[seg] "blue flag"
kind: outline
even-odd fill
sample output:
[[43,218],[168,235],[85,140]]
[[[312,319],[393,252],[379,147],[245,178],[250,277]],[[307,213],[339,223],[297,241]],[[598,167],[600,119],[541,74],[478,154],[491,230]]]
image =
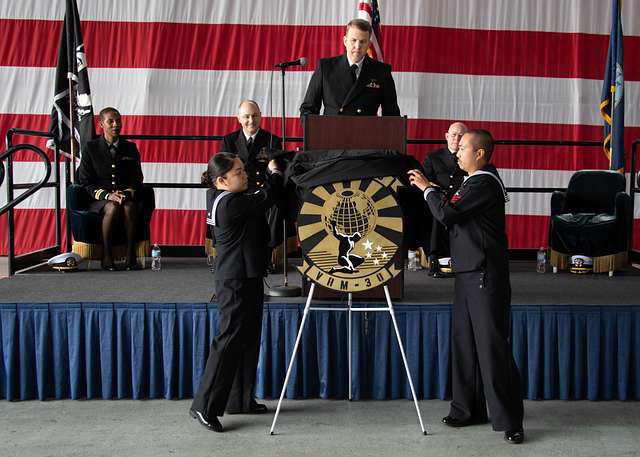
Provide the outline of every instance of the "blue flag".
[[621,16],[622,0],[612,0],[612,17],[610,38],[602,91],[600,107],[601,114],[604,119],[604,134],[603,149],[609,160],[609,169],[624,172],[625,161],[624,146],[624,90],[623,67],[623,34]]

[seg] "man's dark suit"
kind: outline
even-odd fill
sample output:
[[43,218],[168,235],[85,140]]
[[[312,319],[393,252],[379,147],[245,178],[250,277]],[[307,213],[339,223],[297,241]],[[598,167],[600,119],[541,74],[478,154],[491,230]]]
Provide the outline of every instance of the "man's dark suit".
[[[228,193],[218,190],[208,193],[207,210],[207,223],[212,225],[216,241],[217,261],[214,281],[218,305],[219,333],[212,344],[205,369],[201,377],[198,390],[194,397],[192,409],[202,412],[206,419],[224,415],[225,407],[236,412],[249,410],[253,396],[261,330],[263,299],[263,279],[266,273],[266,263],[268,232],[265,210],[271,206],[282,191],[282,176],[276,172],[269,177],[270,185],[254,193]],[[220,196],[215,212],[214,202]],[[238,404],[226,404],[231,400]]]
[[[247,146],[247,142],[242,128],[224,136],[219,152],[228,152],[236,154],[243,160],[249,181],[248,188],[249,192],[260,189],[265,186],[267,171],[269,150],[278,150],[282,148],[282,142],[281,138],[263,129],[259,129],[249,150]],[[266,213],[269,224],[268,231],[268,244],[270,248],[275,248],[283,241],[282,228],[284,211],[280,207],[280,201],[267,210]]]
[[123,191],[131,198],[135,198],[135,192],[142,186],[143,176],[141,168],[140,155],[135,144],[124,139],[120,138],[117,144],[115,156],[110,152],[108,143],[102,136],[88,142],[78,170],[78,181],[95,200],[106,202],[108,194],[117,190]]
[[359,76],[354,85],[347,57],[343,54],[335,57],[320,59],[316,69],[311,77],[304,100],[300,108],[302,117],[308,114],[320,114],[321,105],[324,105],[324,115],[331,115],[343,114],[348,115],[376,115],[381,105],[383,116],[400,116],[400,111],[398,105],[395,85],[391,72],[391,66],[365,56]]
[[[455,154],[445,147],[434,151],[428,154],[423,163],[424,173],[425,177],[431,182],[438,184],[449,200],[460,187],[467,173],[459,168]],[[434,218],[432,224],[429,251],[430,258],[439,257],[445,257],[449,255],[449,239],[447,231],[443,225]]]
[[522,429],[523,407],[520,376],[512,355],[509,339],[509,320],[511,293],[509,278],[508,249],[505,231],[505,210],[506,192],[494,166],[488,163],[483,169],[469,177],[450,201],[444,198],[442,192],[426,190],[425,198],[434,217],[449,227],[453,267],[456,272],[453,312],[452,363],[452,401],[449,415],[461,421],[482,422],[487,421],[487,403],[494,430],[512,431]]
[[263,129],[259,129],[250,149],[247,148],[247,142],[242,128],[224,136],[219,152],[228,152],[236,154],[243,160],[249,181],[249,190],[256,190],[264,186],[267,167],[269,160],[267,156],[269,150],[273,149],[278,150],[282,148],[282,142],[280,138]]

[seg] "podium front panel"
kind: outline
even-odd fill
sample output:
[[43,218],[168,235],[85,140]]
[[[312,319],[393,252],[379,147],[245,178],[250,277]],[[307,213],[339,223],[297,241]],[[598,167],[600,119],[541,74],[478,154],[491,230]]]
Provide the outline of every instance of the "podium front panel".
[[326,116],[308,115],[304,124],[304,150],[346,149],[385,149],[396,150],[402,153],[406,153],[406,117],[398,116]]

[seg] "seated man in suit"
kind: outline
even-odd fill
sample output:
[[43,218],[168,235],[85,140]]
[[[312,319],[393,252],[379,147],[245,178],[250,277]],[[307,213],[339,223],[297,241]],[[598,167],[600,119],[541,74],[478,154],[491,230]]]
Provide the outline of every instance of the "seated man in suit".
[[237,119],[242,128],[224,136],[219,152],[229,152],[238,155],[243,162],[249,179],[248,192],[253,192],[264,187],[269,159],[268,152],[273,149],[281,149],[283,143],[279,137],[261,128],[261,112],[257,102],[250,100],[244,100],[239,104]]
[[115,226],[124,223],[127,239],[126,262],[124,267],[128,270],[139,269],[135,254],[135,231],[138,213],[138,205],[136,201],[136,192],[142,187],[143,177],[139,152],[135,144],[119,137],[122,124],[120,112],[112,107],[107,107],[100,111],[99,116],[103,135],[96,139],[89,141],[78,170],[78,183],[83,186],[94,200],[90,205],[90,210],[103,215],[102,224],[103,251],[102,266],[106,270],[115,271],[112,252],[112,236]]
[[[432,151],[425,159],[423,164],[424,174],[427,179],[441,188],[447,199],[451,198],[460,187],[467,173],[459,168],[457,155],[460,140],[467,131],[467,127],[462,122],[453,122],[445,134],[447,142],[447,147]],[[443,224],[433,218],[429,250],[429,275],[435,277],[442,277],[437,258],[450,256],[448,232]]]
[[[241,128],[224,136],[219,152],[226,152],[237,154],[244,164],[248,179],[248,192],[252,193],[265,187],[267,175],[267,167],[269,160],[269,151],[282,149],[282,142],[281,138],[261,128],[261,113],[259,105],[255,101],[247,99],[242,101],[239,106],[237,118]],[[282,215],[276,204],[269,208],[266,213],[270,232],[268,250],[268,258],[271,259],[271,251],[282,241]],[[275,272],[275,266],[268,261],[268,273]],[[202,182],[207,182],[204,178]]]
[[376,115],[380,106],[383,116],[400,116],[400,111],[398,105],[395,85],[391,72],[391,65],[374,60],[367,55],[372,31],[371,25],[363,19],[353,19],[347,25],[343,42],[347,53],[334,57],[320,59],[309,83],[305,97],[300,109],[302,117],[311,114],[319,114],[322,105],[324,105],[324,114],[331,115],[343,114],[348,115]]

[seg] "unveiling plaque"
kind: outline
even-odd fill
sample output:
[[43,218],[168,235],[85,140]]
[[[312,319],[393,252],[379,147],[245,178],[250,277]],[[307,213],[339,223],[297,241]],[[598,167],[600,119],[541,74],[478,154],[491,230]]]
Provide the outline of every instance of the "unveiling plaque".
[[315,187],[304,201],[298,217],[298,231],[303,257],[303,265],[299,268],[302,274],[321,286],[341,292],[361,292],[385,284],[402,271],[397,267],[402,239],[403,223],[402,212],[397,202],[397,189],[404,185],[394,177],[381,177],[340,182]]

